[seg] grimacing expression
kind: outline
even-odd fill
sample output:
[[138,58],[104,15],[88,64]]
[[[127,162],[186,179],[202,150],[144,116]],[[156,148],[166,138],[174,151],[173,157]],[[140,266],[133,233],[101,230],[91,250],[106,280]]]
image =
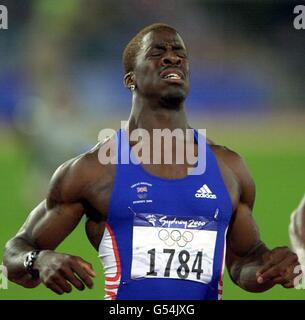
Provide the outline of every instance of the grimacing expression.
[[173,30],[167,29],[151,31],[142,38],[141,48],[138,52],[135,62],[134,74],[136,87],[138,92],[145,96],[155,97],[174,101],[183,102],[188,94],[189,82],[189,67],[186,48],[182,39],[178,33]]

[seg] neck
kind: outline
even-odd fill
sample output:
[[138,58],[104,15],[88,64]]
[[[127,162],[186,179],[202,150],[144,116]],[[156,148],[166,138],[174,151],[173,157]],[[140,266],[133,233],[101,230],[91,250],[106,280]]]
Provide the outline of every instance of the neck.
[[142,128],[147,130],[150,132],[154,129],[168,129],[172,130],[180,128],[184,130],[190,127],[187,121],[186,113],[183,102],[176,105],[170,105],[162,101],[154,101],[154,99],[150,99],[150,100],[139,97],[135,92],[133,97],[131,114],[129,118],[129,130],[131,131],[138,128]]

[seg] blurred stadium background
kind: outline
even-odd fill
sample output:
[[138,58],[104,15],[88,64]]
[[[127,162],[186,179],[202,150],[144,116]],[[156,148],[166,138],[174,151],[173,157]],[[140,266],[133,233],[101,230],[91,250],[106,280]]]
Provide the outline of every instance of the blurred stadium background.
[[[206,128],[210,138],[240,153],[248,164],[257,184],[257,198],[254,213],[263,239],[269,247],[289,245],[288,228],[290,214],[304,193],[305,179],[305,70],[304,57],[305,51],[304,30],[293,29],[293,7],[304,1],[247,1],[115,0],[96,0],[26,1],[10,0],[0,2],[8,7],[9,15],[9,30],[0,30],[0,212],[0,262],[6,241],[14,235],[30,211],[45,195],[49,178],[58,165],[93,146],[101,128],[118,128],[121,120],[127,120],[130,108],[130,96],[122,83],[123,75],[121,63],[122,51],[132,36],[144,26],[154,22],[164,22],[175,26],[183,36],[190,50],[191,62],[191,91],[187,103],[191,123],[198,128]],[[102,269],[96,254],[87,241],[82,223],[60,247],[59,251],[79,255],[92,263],[99,275],[95,280],[95,289],[79,293],[75,290],[69,295],[57,296],[42,286],[29,290],[10,283],[7,290],[0,290],[0,299],[103,299],[103,282]],[[265,293],[257,294],[248,293],[233,285],[226,272],[224,286],[224,299],[305,299],[305,290],[287,290],[278,286]]]

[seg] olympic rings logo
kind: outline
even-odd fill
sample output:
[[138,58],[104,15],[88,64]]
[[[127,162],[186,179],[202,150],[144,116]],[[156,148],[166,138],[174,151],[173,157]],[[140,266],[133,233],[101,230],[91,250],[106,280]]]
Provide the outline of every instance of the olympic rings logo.
[[176,244],[180,247],[184,247],[193,240],[194,236],[192,232],[187,230],[182,233],[178,230],[175,229],[171,231],[169,231],[166,229],[161,229],[158,233],[158,238],[163,241],[166,245],[171,247],[172,246]]

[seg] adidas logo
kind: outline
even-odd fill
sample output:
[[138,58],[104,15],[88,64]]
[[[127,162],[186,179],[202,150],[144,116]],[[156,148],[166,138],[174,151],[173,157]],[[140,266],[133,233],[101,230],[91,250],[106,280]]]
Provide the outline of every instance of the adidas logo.
[[212,192],[206,184],[205,184],[196,192],[195,197],[199,198],[216,199],[217,199],[217,196],[214,194]]

